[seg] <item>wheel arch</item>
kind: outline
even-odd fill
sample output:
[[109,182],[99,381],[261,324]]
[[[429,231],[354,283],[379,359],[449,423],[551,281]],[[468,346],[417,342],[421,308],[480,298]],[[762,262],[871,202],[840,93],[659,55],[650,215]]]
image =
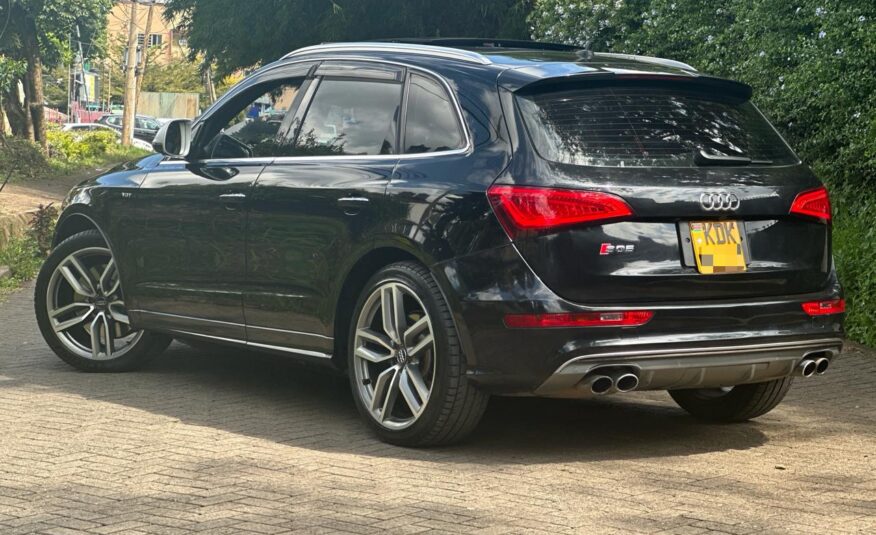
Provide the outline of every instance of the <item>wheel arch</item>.
[[57,224],[53,240],[53,248],[68,238],[78,233],[90,230],[95,230],[99,232],[105,241],[109,246],[109,242],[105,234],[92,217],[80,212],[71,212],[62,215]]
[[368,280],[378,271],[384,267],[397,262],[410,261],[425,265],[424,261],[409,250],[394,246],[381,246],[372,249],[360,257],[347,272],[335,302],[334,318],[333,324],[334,348],[332,360],[333,364],[340,369],[345,369],[347,363],[346,352],[350,323],[356,303],[361,292]]
[[[81,232],[92,230],[97,231],[101,236],[104,242],[114,258],[118,262],[117,250],[107,234],[93,216],[79,209],[74,209],[71,207],[61,215],[56,226],[53,242],[53,248],[70,237]],[[130,298],[127,289],[127,284],[123,273],[120,272],[120,283],[122,291],[126,301]]]
[[347,364],[347,349],[349,328],[356,302],[367,281],[378,271],[384,267],[397,262],[409,261],[417,263],[427,268],[435,280],[441,293],[449,307],[467,362],[472,363],[472,347],[468,332],[460,322],[459,303],[454,300],[452,292],[447,291],[448,283],[443,273],[435,269],[436,262],[425,252],[414,244],[401,244],[397,241],[387,244],[378,244],[360,257],[347,272],[344,281],[335,301],[333,324],[334,347],[332,359],[333,365],[340,369],[345,369]]

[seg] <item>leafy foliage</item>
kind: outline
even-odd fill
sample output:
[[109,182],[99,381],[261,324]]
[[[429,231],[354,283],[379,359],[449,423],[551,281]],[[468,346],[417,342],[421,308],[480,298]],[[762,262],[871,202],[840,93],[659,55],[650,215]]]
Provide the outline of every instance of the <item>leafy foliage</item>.
[[33,278],[41,266],[43,259],[36,241],[29,235],[12,238],[0,251],[0,265],[9,266],[11,273],[11,277],[7,279],[0,279],[0,298],[7,291],[17,287],[22,282]]
[[51,155],[62,160],[75,164],[91,161],[109,152],[110,148],[117,144],[116,135],[112,132],[97,131],[82,133],[68,132],[57,130],[51,130],[47,133]]
[[58,210],[50,203],[49,205],[40,205],[30,222],[26,235],[13,237],[0,251],[0,266],[9,266],[11,273],[11,277],[6,279],[0,279],[0,298],[9,291],[17,287],[22,282],[33,278],[37,273],[43,261],[50,251],[55,225],[58,215]]
[[40,204],[34,213],[29,224],[29,229],[28,234],[36,244],[41,256],[47,256],[51,248],[55,225],[59,215],[56,207],[51,202],[47,205]]
[[[12,6],[10,23],[0,42],[0,52],[14,58],[21,58],[23,34],[29,27],[23,22],[27,18],[33,18],[36,25],[41,57],[43,64],[50,67],[69,59],[73,56],[69,44],[78,24],[81,39],[87,52],[100,50],[104,34],[107,14],[112,6],[112,0],[10,0],[8,6],[2,1],[2,7]],[[0,14],[5,19],[7,13],[0,7]]]
[[876,345],[876,325],[872,311],[876,303],[876,238],[871,222],[876,206],[876,17],[876,4],[870,0],[716,0],[706,3],[695,0],[536,0],[531,20],[534,37],[579,44],[591,41],[593,49],[661,56],[685,61],[706,72],[741,80],[755,87],[755,100],[815,172],[831,186],[837,214],[834,229],[835,261],[846,289],[851,311],[846,327],[853,338]]
[[50,129],[46,132],[49,143],[49,159],[44,155],[35,143],[16,137],[0,137],[0,183],[11,170],[12,178],[17,180],[24,179],[34,179],[60,172],[76,172],[86,168],[103,165],[107,163],[129,160],[147,154],[143,151],[132,147],[122,147],[113,132],[88,132],[83,134]]
[[275,60],[293,49],[322,42],[344,40],[348,41],[398,37],[462,36],[525,37],[527,31],[525,23],[531,0],[335,0],[331,1],[293,0],[170,0],[167,5],[166,17],[182,17],[181,25],[187,30],[189,43],[194,53],[203,53],[209,62],[216,61],[219,74],[227,74],[238,69]]
[[13,137],[5,138],[0,137],[0,180],[6,179],[7,174],[11,172],[13,177],[35,178],[49,169],[47,160],[37,144],[27,140]]

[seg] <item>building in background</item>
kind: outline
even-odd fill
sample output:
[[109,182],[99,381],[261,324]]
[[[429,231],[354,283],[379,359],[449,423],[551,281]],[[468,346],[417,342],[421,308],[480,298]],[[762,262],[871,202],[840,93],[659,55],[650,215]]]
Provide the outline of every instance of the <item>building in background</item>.
[[[176,58],[184,57],[188,52],[185,39],[177,29],[176,21],[167,21],[164,16],[166,0],[155,0],[151,25],[147,36],[146,30],[149,7],[149,2],[142,1],[138,3],[135,25],[137,33],[138,51],[138,57],[144,45],[150,50],[149,61],[153,61],[158,64],[166,65]],[[123,50],[127,39],[131,8],[131,0],[118,0],[114,4],[109,16],[107,30],[108,42],[111,48],[121,46]]]

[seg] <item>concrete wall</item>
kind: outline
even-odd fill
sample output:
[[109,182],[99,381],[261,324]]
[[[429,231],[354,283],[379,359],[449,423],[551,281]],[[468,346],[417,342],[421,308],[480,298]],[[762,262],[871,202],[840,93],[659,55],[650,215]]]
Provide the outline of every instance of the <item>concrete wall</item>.
[[193,118],[197,116],[199,112],[199,93],[166,93],[150,92],[142,91],[138,99],[137,114],[165,118]]

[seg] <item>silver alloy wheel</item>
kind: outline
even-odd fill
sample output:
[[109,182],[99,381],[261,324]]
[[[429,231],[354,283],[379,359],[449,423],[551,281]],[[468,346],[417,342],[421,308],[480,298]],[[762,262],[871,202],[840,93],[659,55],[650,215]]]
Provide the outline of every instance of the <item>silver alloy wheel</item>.
[[132,331],[122,296],[116,264],[109,249],[101,247],[89,247],[72,253],[60,262],[52,274],[47,289],[46,302],[49,321],[60,342],[71,352],[81,357],[96,360],[111,360],[121,357],[133,347],[142,335],[143,331]]
[[382,284],[371,293],[364,305],[357,321],[354,342],[354,376],[360,398],[373,418],[386,429],[399,430],[411,426],[424,412],[435,384],[436,370],[436,350],[433,327],[425,306],[413,290],[400,281],[390,281]]

